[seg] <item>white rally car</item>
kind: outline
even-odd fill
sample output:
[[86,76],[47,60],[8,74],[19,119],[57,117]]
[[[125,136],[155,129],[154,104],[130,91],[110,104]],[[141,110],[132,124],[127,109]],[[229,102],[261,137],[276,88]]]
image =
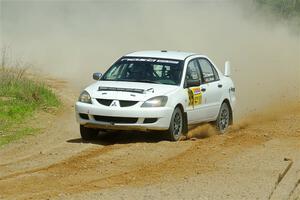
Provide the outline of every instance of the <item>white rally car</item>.
[[233,121],[233,112],[236,100],[234,84],[230,77],[230,69],[229,62],[225,62],[225,73],[223,74],[213,63],[207,56],[191,53],[175,51],[164,51],[143,51],[131,53],[122,57],[113,64],[103,75],[100,73],[94,73],[93,78],[97,81],[85,89],[81,94],[75,107],[76,111],[76,118],[80,125],[80,132],[83,139],[92,139],[96,137],[99,131],[120,130],[157,131],[166,135],[170,140],[175,141],[179,140],[181,136],[187,133],[189,125],[205,122],[214,122],[218,130],[223,133]]

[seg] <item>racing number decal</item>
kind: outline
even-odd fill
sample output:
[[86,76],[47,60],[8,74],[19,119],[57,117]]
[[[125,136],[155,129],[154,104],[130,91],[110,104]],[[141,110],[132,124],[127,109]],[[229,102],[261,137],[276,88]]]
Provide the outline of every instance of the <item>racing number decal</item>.
[[196,87],[192,88],[189,88],[188,90],[189,102],[189,106],[192,106],[195,107],[193,106],[198,105],[202,103],[202,95],[200,87]]

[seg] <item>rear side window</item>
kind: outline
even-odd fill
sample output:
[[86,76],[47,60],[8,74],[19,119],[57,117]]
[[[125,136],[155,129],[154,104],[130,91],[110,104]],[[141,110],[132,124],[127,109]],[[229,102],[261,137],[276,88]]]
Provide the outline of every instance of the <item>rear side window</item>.
[[211,82],[219,80],[219,78],[218,74],[216,70],[212,65],[207,59],[198,59],[198,60],[202,74],[204,82]]

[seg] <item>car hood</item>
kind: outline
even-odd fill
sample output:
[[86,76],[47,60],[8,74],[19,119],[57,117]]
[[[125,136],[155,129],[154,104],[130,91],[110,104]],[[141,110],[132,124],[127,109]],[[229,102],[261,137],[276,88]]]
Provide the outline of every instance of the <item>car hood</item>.
[[177,90],[179,86],[160,84],[145,83],[137,82],[114,81],[99,81],[86,88],[86,90],[91,96],[91,98],[112,99],[118,100],[141,101],[145,101],[153,97],[157,96],[166,95],[171,92]]

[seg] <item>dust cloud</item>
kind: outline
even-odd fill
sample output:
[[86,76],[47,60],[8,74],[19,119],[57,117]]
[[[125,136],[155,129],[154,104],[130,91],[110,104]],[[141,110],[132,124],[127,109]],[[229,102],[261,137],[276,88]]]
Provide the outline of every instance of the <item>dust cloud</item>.
[[207,123],[209,124],[204,124],[200,126],[197,126],[189,128],[189,130],[185,138],[182,139],[186,140],[201,139],[202,139],[210,137],[218,134],[218,133],[214,125]]
[[97,71],[104,72],[117,58],[131,51],[161,49],[189,51],[208,55],[222,71],[225,60],[230,60],[232,65],[232,76],[235,82],[238,100],[236,112],[236,118],[241,118],[270,104],[282,105],[300,98],[300,37],[298,33],[293,32],[285,25],[264,19],[263,14],[258,12],[251,1],[206,1],[164,1],[160,2],[140,1],[40,1],[1,1],[0,9],[1,36],[0,45],[9,47],[13,56],[33,64],[36,70],[61,78],[69,80],[80,89],[91,82],[91,74]]

